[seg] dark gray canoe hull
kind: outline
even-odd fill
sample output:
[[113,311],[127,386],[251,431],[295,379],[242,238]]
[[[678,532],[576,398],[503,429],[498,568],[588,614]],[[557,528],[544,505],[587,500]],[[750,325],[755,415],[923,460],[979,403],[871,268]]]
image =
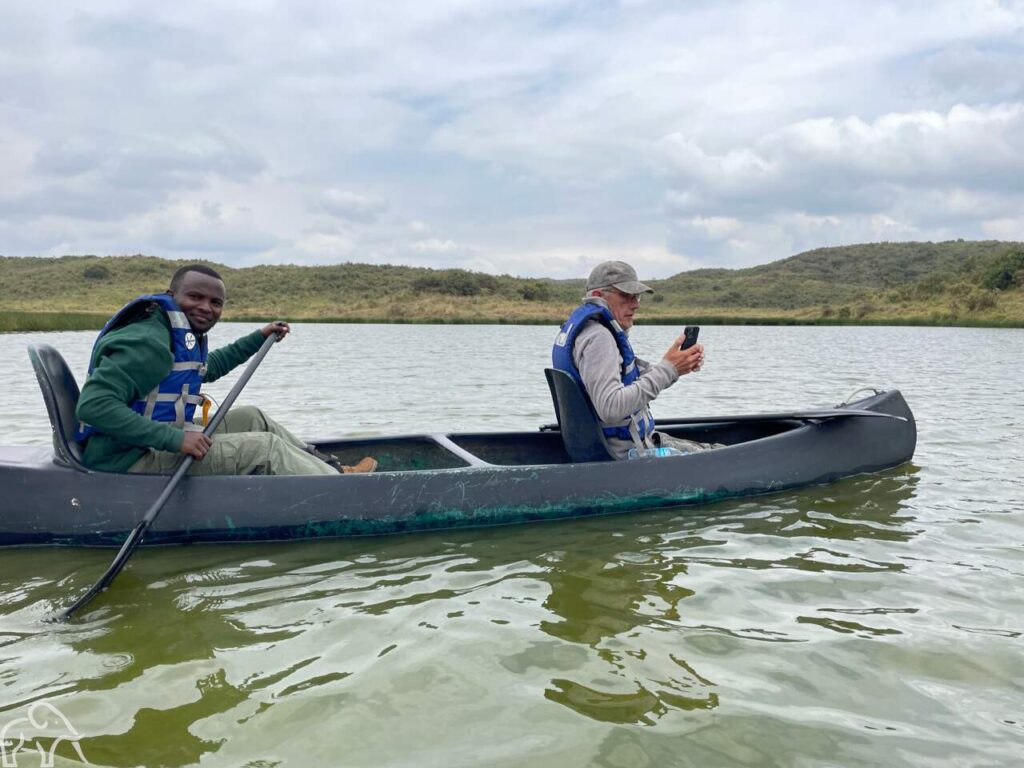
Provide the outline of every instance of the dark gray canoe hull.
[[[186,477],[145,538],[145,544],[260,541],[367,535],[557,519],[707,503],[721,499],[790,489],[897,466],[911,460],[916,444],[916,425],[900,392],[891,390],[845,407],[893,414],[904,419],[847,417],[819,420],[730,421],[728,416],[664,430],[688,438],[727,443],[725,448],[689,455],[618,462],[568,463],[558,432],[428,435],[319,442],[345,460],[371,454],[380,458],[382,471],[373,474],[306,477],[266,476]],[[54,464],[51,451],[37,447],[0,447],[0,545],[119,546],[167,481],[165,477],[86,472]]]

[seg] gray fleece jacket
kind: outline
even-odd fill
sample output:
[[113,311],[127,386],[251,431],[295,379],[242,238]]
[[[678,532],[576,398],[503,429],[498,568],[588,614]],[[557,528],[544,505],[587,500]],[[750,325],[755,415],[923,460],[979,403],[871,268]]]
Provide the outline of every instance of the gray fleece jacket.
[[[662,360],[654,364],[636,358],[640,377],[630,385],[624,387],[621,377],[622,359],[613,335],[597,320],[592,319],[580,331],[573,348],[573,359],[600,420],[603,426],[612,427],[628,425],[631,414],[640,409],[649,410],[648,406],[662,391],[676,382],[679,376],[673,365]],[[629,448],[634,447],[633,442],[609,437],[609,446],[615,459],[626,459]],[[586,302],[607,306],[603,299],[587,297]]]

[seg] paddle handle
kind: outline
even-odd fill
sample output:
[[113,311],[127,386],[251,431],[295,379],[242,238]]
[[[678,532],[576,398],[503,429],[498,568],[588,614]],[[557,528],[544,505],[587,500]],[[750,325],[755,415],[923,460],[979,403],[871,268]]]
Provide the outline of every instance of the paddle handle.
[[[147,511],[140,522],[132,530],[109,567],[95,584],[69,607],[57,613],[54,618],[61,621],[68,619],[78,610],[89,602],[109,585],[123,568],[153,522],[157,517],[171,495],[187,472],[194,459],[191,455],[185,455],[180,461],[160,494]],[[222,422],[228,411],[272,346],[281,337],[273,333],[267,337],[204,430],[204,434],[211,435]]]

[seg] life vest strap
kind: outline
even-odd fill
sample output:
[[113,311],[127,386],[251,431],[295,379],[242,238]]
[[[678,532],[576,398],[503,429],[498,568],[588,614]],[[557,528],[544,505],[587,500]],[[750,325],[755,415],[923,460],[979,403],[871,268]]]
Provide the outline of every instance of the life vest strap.
[[145,408],[142,414],[146,419],[151,419],[158,403],[174,403],[175,417],[174,424],[179,427],[185,424],[185,410],[187,405],[199,406],[205,402],[202,395],[191,395],[188,390],[188,385],[183,385],[181,393],[161,393],[158,387],[151,391],[145,400]]
[[186,371],[195,370],[199,371],[201,375],[205,373],[206,365],[204,362],[196,361],[185,361],[181,362],[174,362],[172,365],[172,371]]

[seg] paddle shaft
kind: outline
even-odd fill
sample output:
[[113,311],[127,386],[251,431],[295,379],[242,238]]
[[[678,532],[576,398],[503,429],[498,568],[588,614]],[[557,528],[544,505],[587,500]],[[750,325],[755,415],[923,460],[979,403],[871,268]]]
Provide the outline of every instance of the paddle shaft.
[[[175,490],[194,460],[193,456],[187,454],[181,460],[160,494],[146,512],[142,519],[131,532],[108,568],[96,583],[70,606],[56,615],[56,620],[66,620],[108,586],[123,568],[132,554]],[[231,407],[273,344],[279,337],[273,333],[266,338],[261,347],[237,381],[204,430],[204,434],[210,436],[220,425]]]
[[712,417],[694,417],[674,419],[658,419],[657,424],[666,426],[711,423],[721,423],[792,420],[816,420],[847,417],[877,417],[895,419],[901,421],[907,421],[906,417],[875,411],[852,409],[823,409],[815,411],[807,411],[787,413],[775,413]]
[[[735,423],[765,421],[804,420],[820,420],[845,417],[876,417],[889,418],[901,421],[908,421],[905,417],[887,413],[855,409],[821,409],[821,410],[784,413],[772,413],[728,416],[706,417],[694,417],[671,419],[657,419],[657,425],[664,426]],[[548,424],[540,427],[540,431],[559,431],[559,424]]]

